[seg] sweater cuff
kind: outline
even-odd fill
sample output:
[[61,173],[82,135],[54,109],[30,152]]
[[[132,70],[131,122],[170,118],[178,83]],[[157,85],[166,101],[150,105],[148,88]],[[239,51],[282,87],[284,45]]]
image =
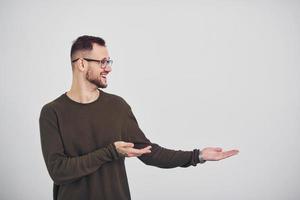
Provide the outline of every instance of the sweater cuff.
[[196,166],[200,161],[199,160],[199,149],[194,149],[192,152],[192,160],[191,164],[192,166]]

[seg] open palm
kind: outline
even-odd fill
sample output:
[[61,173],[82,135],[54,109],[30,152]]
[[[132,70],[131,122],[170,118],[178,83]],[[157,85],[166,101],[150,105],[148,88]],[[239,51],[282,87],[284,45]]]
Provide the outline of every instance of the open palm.
[[234,150],[224,151],[219,147],[208,147],[201,150],[202,152],[202,156],[204,160],[211,161],[216,161],[227,158],[231,156],[235,155],[239,153],[239,151],[235,149]]

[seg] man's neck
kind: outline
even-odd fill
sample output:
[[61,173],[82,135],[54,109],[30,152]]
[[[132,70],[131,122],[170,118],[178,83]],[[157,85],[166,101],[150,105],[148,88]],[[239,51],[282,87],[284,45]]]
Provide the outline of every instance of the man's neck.
[[91,88],[79,87],[72,84],[71,89],[67,92],[67,96],[73,100],[80,103],[90,103],[94,101],[99,98],[100,92],[97,88]]

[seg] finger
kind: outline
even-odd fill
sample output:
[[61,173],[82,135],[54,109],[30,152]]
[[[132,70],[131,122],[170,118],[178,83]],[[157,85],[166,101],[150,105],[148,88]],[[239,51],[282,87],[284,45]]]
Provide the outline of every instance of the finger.
[[141,149],[136,149],[140,151],[138,153],[142,154],[146,153],[150,153],[151,151],[149,147]]
[[133,158],[134,157],[138,157],[144,154],[131,154]]
[[234,150],[227,151],[235,154],[239,153],[239,150],[234,149]]
[[137,154],[129,153],[126,155],[129,157],[136,157],[140,155],[141,154]]
[[126,142],[124,142],[122,146],[123,147],[134,147],[134,143]]
[[153,146],[148,146],[142,149],[126,148],[123,149],[124,152],[128,153],[128,155],[133,156],[139,156],[146,153],[151,153],[150,147],[151,149],[152,147]]
[[146,152],[146,153],[150,153],[151,152],[150,148],[151,150],[152,146],[148,146],[146,147],[140,150],[142,150]]
[[152,152],[150,150],[146,149],[141,149],[129,148],[128,151],[129,149],[128,153],[141,154],[148,153]]
[[222,159],[227,158],[231,156],[235,155],[240,151],[235,150],[231,150],[229,151],[223,152],[222,155]]
[[127,155],[130,157],[138,157],[144,154],[136,153],[128,153]]
[[151,150],[149,150],[153,147],[151,146],[147,146],[147,147],[140,149],[136,149],[144,152],[151,152]]
[[152,146],[148,146],[142,149],[143,150],[148,150],[152,148]]
[[141,155],[143,154],[137,153],[125,153],[123,154],[127,157],[136,157]]

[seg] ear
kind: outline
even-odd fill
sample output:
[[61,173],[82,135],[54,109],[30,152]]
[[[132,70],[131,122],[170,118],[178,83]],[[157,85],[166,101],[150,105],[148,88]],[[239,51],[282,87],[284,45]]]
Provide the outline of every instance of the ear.
[[87,66],[83,59],[81,57],[78,61],[78,63],[80,71],[84,71]]

